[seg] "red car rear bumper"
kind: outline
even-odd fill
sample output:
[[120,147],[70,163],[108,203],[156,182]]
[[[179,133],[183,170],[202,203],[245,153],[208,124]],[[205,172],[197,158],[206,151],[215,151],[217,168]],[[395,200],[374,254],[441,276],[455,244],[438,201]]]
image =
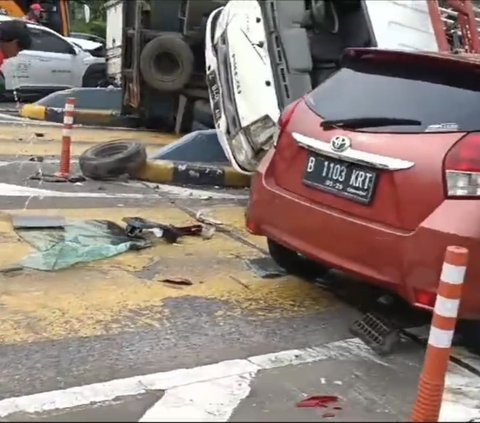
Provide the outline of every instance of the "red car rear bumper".
[[392,290],[417,307],[430,308],[418,302],[420,293],[434,293],[437,287],[445,250],[448,245],[459,245],[469,248],[470,260],[464,287],[464,294],[460,313],[463,318],[480,319],[480,213],[480,200],[445,200],[414,232],[408,232],[376,223],[359,219],[342,212],[317,204],[313,204],[277,186],[269,175],[268,167],[272,154],[271,152],[262,163],[252,183],[250,203],[246,214],[248,230],[258,235],[264,235],[310,258],[346,272],[356,275],[370,283]]

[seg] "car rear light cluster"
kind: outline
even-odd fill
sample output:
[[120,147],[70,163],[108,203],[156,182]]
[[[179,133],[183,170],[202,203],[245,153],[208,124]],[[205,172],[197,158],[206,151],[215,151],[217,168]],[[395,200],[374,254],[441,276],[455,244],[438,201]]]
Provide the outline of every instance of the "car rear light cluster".
[[434,292],[423,290],[414,290],[414,301],[417,307],[418,307],[430,310],[434,308],[435,304],[436,296],[436,292]]
[[444,166],[445,172],[447,197],[480,197],[480,133],[473,133],[467,135],[457,142],[454,146],[448,153],[446,157]]
[[279,118],[277,124],[277,132],[274,136],[274,141],[273,146],[276,147],[277,143],[281,136],[283,131],[286,127],[290,121],[294,113],[296,108],[303,100],[303,97],[286,106]]

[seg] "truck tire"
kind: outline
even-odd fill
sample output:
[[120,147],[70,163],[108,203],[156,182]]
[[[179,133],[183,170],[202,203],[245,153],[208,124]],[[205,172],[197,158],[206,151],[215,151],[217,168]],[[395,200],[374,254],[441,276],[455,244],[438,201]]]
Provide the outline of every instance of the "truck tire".
[[150,87],[159,91],[168,92],[177,91],[183,88],[187,84],[191,77],[194,65],[194,56],[190,47],[179,35],[173,34],[163,34],[153,39],[145,45],[140,56],[140,69],[144,80]]
[[114,141],[93,146],[85,151],[79,158],[79,165],[83,175],[89,178],[99,180],[109,179],[127,174],[134,177],[136,173],[146,162],[147,155],[144,145],[140,143],[132,141]]

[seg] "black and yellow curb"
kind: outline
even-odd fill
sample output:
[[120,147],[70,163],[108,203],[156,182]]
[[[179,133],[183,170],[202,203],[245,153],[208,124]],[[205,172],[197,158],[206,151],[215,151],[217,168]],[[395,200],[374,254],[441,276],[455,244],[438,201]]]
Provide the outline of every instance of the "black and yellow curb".
[[[118,111],[110,110],[80,109],[75,109],[74,120],[74,124],[122,127],[126,127],[133,128],[138,126],[138,120],[132,117],[121,116]],[[21,117],[35,120],[46,121],[54,123],[63,123],[63,109],[44,106],[37,104],[27,104],[22,106],[19,113]]]
[[250,186],[250,175],[243,174],[228,166],[218,166],[209,164],[180,162],[163,160],[150,160],[134,175],[139,179],[148,182],[165,184],[198,185],[204,185],[237,188],[244,188]]

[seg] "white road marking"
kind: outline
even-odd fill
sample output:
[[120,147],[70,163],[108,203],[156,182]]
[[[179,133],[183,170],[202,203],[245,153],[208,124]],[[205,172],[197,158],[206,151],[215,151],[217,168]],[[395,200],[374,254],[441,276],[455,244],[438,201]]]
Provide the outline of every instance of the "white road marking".
[[19,121],[32,122],[29,119],[16,116],[5,113],[0,113],[0,124],[3,123],[11,123],[12,119],[14,121]]
[[159,198],[159,196],[154,194],[144,194],[122,193],[115,194],[80,192],[66,192],[49,190],[3,183],[0,183],[0,196],[7,197],[51,197],[74,198],[149,198]]
[[157,185],[159,191],[168,195],[175,195],[184,198],[188,198],[194,195],[203,196],[207,198],[211,198],[213,199],[220,198],[241,199],[248,199],[248,194],[232,194],[219,191],[220,192],[215,191],[196,189],[187,188],[178,186],[168,185]]
[[[106,193],[72,192],[56,191],[4,183],[0,183],[0,197],[35,197],[44,198],[44,197],[65,198],[129,198],[133,199],[154,198],[160,199],[166,197],[166,195],[175,195],[182,198],[201,199],[244,199],[246,196],[210,191],[167,186],[162,186],[157,192],[153,192],[149,194],[123,193],[110,194]],[[124,184],[126,185],[135,187],[135,184]]]
[[143,415],[139,422],[223,422],[227,421],[240,402],[250,394],[250,385],[257,372],[252,372],[246,374],[231,376],[211,381],[182,386],[168,390],[162,398]]
[[[143,394],[151,390],[171,390],[189,385],[205,383],[220,384],[240,381],[234,377],[243,376],[247,382],[250,375],[260,370],[312,362],[326,359],[349,360],[357,358],[377,361],[385,365],[361,340],[355,338],[330,343],[320,347],[285,351],[277,353],[255,356],[245,359],[229,360],[213,364],[187,369],[182,369],[116,380],[60,390],[40,393],[26,396],[9,398],[0,401],[0,417],[3,418],[14,413],[38,413],[55,410],[70,408],[112,400],[120,396],[126,396]],[[221,421],[216,419],[233,412],[235,402],[245,393],[244,389],[234,390],[230,389],[223,398],[225,405],[216,405],[212,395],[208,395],[208,403],[200,402],[194,404],[199,413],[208,413],[210,421]],[[173,397],[165,396],[150,409],[150,415],[158,416],[158,410],[167,407],[173,414]],[[188,389],[176,389],[177,401],[188,401],[188,395],[192,395]],[[164,414],[160,421],[171,421],[169,415]],[[161,403],[165,397],[167,402]],[[201,385],[204,390],[206,385]]]
[[136,186],[146,188],[144,187],[149,187],[156,191],[160,194],[171,195],[186,199],[196,197],[196,198],[229,199],[248,199],[248,194],[233,194],[225,192],[223,188],[218,190],[208,190],[188,188],[172,185],[161,184],[139,181],[123,182],[121,185],[134,187]]

